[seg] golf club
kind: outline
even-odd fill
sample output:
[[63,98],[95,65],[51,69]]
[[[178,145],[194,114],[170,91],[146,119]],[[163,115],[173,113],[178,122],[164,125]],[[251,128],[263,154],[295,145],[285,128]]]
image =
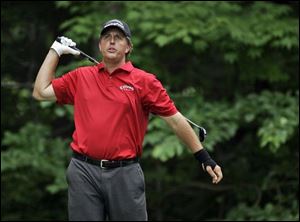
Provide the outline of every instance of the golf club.
[[[92,62],[96,64],[99,64],[99,62],[95,59],[85,53],[79,49],[74,46],[67,46],[69,47],[80,52],[80,55],[87,58]],[[61,37],[57,37],[56,41],[60,43],[62,43],[61,41]]]
[[[198,133],[199,139],[202,143],[203,142],[207,134],[206,129],[202,127],[193,122],[187,118],[185,116],[185,118],[190,124],[199,129],[199,135]],[[95,59],[74,46],[67,46],[75,50],[79,51],[81,56],[85,57],[92,62],[96,64],[99,64],[99,62]],[[57,37],[56,41],[60,43],[62,43],[61,41],[61,37]]]

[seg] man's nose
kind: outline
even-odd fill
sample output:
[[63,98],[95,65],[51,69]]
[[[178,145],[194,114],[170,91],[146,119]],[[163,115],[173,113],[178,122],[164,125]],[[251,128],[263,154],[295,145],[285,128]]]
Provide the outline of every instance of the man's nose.
[[110,43],[115,43],[115,37],[113,35],[110,39]]

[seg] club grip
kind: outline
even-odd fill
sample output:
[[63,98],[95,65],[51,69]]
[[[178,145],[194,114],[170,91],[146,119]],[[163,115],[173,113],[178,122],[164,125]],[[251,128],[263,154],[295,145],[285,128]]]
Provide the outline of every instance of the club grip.
[[[61,39],[61,37],[57,37],[56,40],[58,42],[62,44]],[[74,46],[67,46],[75,50],[80,51]]]
[[61,37],[57,37],[56,40],[57,42],[62,43],[61,41]]
[[61,43],[61,37],[57,37],[56,40],[57,42]]

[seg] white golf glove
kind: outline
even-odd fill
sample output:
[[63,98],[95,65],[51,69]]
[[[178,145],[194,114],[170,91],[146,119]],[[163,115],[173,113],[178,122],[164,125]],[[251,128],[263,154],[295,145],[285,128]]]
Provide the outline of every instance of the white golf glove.
[[80,52],[74,49],[70,48],[71,47],[75,47],[76,45],[77,44],[70,39],[66,37],[62,36],[61,38],[60,36],[61,43],[55,40],[51,47],[51,48],[55,50],[59,57],[63,54],[68,54],[79,55],[80,53]]

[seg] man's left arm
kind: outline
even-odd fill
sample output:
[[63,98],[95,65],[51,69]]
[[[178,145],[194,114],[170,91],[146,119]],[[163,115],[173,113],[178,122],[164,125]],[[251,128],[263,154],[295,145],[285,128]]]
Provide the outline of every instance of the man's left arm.
[[203,147],[196,134],[190,125],[186,120],[184,116],[179,112],[175,114],[167,117],[161,116],[160,117],[167,122],[167,124],[171,127],[178,137],[191,151],[194,155],[196,159],[200,162],[204,170],[208,172],[212,178],[212,183],[216,184],[221,181],[223,177],[221,167],[215,163],[215,161],[210,157],[208,153]]

